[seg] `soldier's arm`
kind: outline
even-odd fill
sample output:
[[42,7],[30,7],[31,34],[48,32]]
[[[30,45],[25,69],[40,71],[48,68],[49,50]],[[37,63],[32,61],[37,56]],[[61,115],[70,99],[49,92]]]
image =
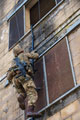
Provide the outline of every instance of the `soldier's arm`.
[[7,79],[9,82],[10,83],[11,83],[15,73],[13,69],[11,67],[7,72]]
[[11,65],[11,66],[7,72],[7,80],[11,83],[13,78],[15,74],[15,71],[16,65],[13,59]]
[[9,82],[10,84],[12,82],[13,76],[12,72],[10,71],[8,71],[7,74],[7,79]]
[[38,59],[39,58],[39,54],[34,52],[33,50],[31,53],[26,53],[26,56],[30,59]]

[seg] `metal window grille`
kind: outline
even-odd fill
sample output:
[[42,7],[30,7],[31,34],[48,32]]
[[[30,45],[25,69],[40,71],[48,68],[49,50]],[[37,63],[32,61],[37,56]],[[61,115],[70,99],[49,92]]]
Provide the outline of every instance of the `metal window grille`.
[[35,68],[37,71],[34,78],[35,82],[38,87],[41,87],[41,91],[39,93],[39,100],[37,102],[35,110],[38,111],[40,111],[48,106],[58,99],[76,86],[75,76],[74,71],[72,65],[71,56],[69,47],[68,40],[69,39],[65,38],[60,41],[52,48],[41,57],[37,63],[35,63]]
[[22,8],[10,19],[10,23],[9,34],[9,49],[21,38],[24,34],[24,23],[23,12],[23,8]]

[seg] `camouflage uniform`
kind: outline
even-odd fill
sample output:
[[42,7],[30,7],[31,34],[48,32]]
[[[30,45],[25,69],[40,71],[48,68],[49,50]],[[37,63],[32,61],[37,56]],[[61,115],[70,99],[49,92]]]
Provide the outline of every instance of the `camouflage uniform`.
[[[10,83],[11,81],[14,85],[17,91],[18,95],[22,95],[23,97],[22,101],[23,99],[23,102],[26,97],[27,94],[28,104],[28,106],[36,105],[35,104],[38,98],[38,94],[37,93],[35,84],[32,78],[33,74],[34,74],[32,66],[30,62],[30,59],[37,59],[39,55],[38,54],[33,52],[29,53],[24,53],[22,49],[18,47],[17,47],[13,50],[14,56],[19,58],[21,62],[25,61],[27,63],[26,74],[26,78],[23,76],[19,76],[20,72],[21,71],[17,70],[15,72],[15,70],[17,67],[15,62],[13,59],[11,69],[8,71],[7,78],[9,81]],[[22,104],[21,102],[20,104]]]

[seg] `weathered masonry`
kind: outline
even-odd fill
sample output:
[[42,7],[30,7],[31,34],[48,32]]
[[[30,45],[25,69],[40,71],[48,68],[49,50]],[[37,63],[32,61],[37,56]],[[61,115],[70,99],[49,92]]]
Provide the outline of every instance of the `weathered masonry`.
[[37,69],[37,72],[35,74],[35,81],[36,85],[42,88],[40,92],[39,93],[39,100],[37,101],[35,111],[38,111],[42,113],[42,118],[41,116],[40,120],[80,120],[80,0],[12,0],[0,0],[0,120],[26,120],[26,110],[24,111],[20,110],[17,101],[15,88],[11,85],[4,87],[6,82],[6,74],[11,64],[11,60],[13,59],[12,49],[18,44],[23,48],[24,48],[25,52],[30,51],[31,51],[32,46],[32,42],[31,25],[33,26],[33,32],[35,37],[34,44],[35,49],[39,54],[39,59],[35,64],[35,69]]

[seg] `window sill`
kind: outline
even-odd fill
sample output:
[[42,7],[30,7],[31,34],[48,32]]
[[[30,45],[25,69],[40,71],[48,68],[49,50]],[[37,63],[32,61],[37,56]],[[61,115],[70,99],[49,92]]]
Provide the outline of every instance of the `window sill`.
[[78,85],[77,85],[67,92],[54,101],[39,111],[37,112],[41,113],[45,111],[46,109],[50,108],[50,107],[58,102],[64,98],[68,95],[70,94],[79,88],[80,88],[80,84]]

